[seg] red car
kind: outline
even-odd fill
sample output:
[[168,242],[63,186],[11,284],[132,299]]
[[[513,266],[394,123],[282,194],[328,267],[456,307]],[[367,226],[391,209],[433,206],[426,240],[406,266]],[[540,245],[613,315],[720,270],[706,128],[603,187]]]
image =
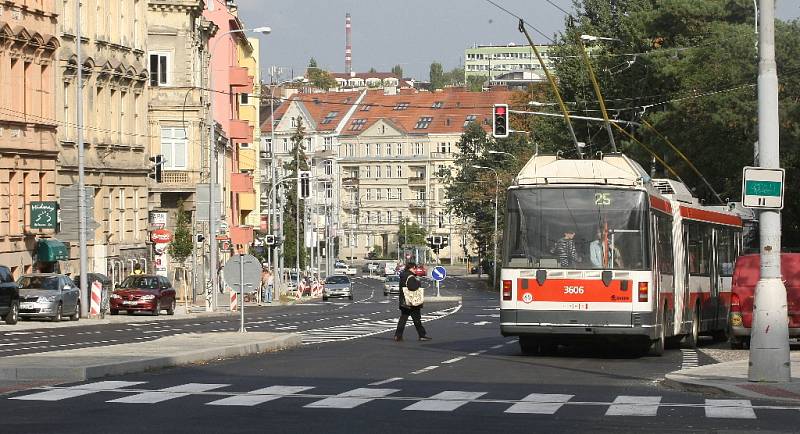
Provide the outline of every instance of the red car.
[[[731,348],[738,349],[749,347],[753,315],[753,309],[755,288],[760,277],[760,256],[756,254],[740,256],[736,262],[732,281],[730,314]],[[781,253],[781,272],[787,292],[788,305],[789,337],[794,338],[800,337],[800,253]]]
[[416,276],[420,277],[424,277],[427,275],[427,271],[424,265],[419,264],[414,268],[414,272]]
[[176,292],[166,277],[154,275],[130,275],[113,291],[110,297],[110,313],[115,316],[121,311],[125,311],[129,314],[136,311],[150,312],[154,316],[159,315],[161,310],[166,310],[168,315],[173,315],[176,307]]

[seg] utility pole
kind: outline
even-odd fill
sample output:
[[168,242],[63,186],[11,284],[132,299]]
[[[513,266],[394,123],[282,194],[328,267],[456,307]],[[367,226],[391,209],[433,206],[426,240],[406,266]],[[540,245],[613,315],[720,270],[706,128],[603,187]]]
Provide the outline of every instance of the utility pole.
[[[782,281],[780,257],[781,247],[781,228],[780,211],[776,209],[764,209],[759,212],[760,236],[760,278],[756,287],[753,311],[754,316],[752,330],[748,377],[749,381],[776,382],[788,382],[791,378],[791,372],[788,337],[787,306],[787,298],[786,289]],[[778,82],[776,69],[774,39],[774,0],[760,0],[759,35],[758,113],[759,151],[760,168],[779,168]]]
[[88,252],[87,245],[87,216],[85,186],[85,163],[83,133],[83,116],[82,87],[83,87],[81,45],[81,0],[75,0],[76,34],[76,82],[76,123],[78,162],[78,205],[79,227],[79,263],[80,311],[80,317],[88,317],[89,298],[87,274],[88,270],[87,261]]

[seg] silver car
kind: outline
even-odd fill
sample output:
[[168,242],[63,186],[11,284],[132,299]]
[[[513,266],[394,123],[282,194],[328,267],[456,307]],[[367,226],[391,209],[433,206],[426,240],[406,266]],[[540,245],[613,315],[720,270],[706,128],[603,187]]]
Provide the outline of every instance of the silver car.
[[80,319],[80,292],[78,288],[67,276],[53,273],[24,274],[16,281],[19,287],[20,301],[19,315],[21,318],[40,317],[50,318],[54,321],[61,321],[65,315],[71,320],[76,321]]
[[384,295],[387,296],[391,294],[400,294],[399,281],[400,281],[399,276],[395,275],[389,275],[385,277],[384,286]]
[[327,276],[323,285],[323,300],[327,300],[332,297],[338,297],[342,298],[346,297],[353,300],[352,283],[348,276],[340,275]]

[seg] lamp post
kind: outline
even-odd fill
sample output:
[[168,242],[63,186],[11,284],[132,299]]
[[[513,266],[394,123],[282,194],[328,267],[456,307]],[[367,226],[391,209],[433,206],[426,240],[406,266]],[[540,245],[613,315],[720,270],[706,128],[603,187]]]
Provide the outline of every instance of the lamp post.
[[510,153],[502,151],[491,150],[487,150],[487,153],[495,155],[502,155],[509,156],[515,160],[517,160],[517,157],[514,155]]
[[215,137],[214,104],[213,63],[212,65],[213,54],[218,42],[226,36],[236,33],[254,32],[266,35],[271,32],[271,27],[259,27],[251,29],[236,29],[225,32],[212,42],[209,52],[209,62],[208,73],[209,87],[208,91],[209,99],[209,110],[208,114],[209,132],[210,163],[209,198],[209,228],[210,250],[210,273],[212,284],[212,295],[210,304],[206,310],[213,311],[216,303],[214,303],[219,286],[218,275],[218,248],[216,236],[217,228],[217,209],[215,201],[215,195],[216,185],[218,181],[217,176],[218,168],[217,153],[217,149]]
[[494,210],[494,221],[493,244],[493,289],[497,288],[496,281],[497,283],[497,242],[498,220],[498,203],[499,181],[499,177],[497,171],[493,168],[485,166],[473,165],[470,167],[477,169],[491,170],[495,176],[496,184]]

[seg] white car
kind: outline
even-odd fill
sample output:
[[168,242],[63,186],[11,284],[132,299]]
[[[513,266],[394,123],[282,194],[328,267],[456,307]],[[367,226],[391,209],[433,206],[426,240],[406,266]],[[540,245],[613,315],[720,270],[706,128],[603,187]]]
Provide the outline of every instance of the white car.
[[344,275],[353,276],[357,273],[355,269],[343,264],[336,264],[334,268],[334,274],[337,275]]

